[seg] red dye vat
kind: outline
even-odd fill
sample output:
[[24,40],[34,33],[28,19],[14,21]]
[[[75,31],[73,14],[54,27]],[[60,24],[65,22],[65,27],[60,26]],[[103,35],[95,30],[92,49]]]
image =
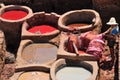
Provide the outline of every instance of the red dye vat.
[[26,15],[27,17],[27,12],[20,10],[9,10],[11,11],[7,11],[2,14],[1,17],[5,19],[12,20],[16,20],[24,18]]
[[39,26],[34,26],[28,30],[29,32],[34,33],[42,33],[40,34],[48,33],[52,32],[56,30],[57,29],[52,26],[48,25],[37,25]]

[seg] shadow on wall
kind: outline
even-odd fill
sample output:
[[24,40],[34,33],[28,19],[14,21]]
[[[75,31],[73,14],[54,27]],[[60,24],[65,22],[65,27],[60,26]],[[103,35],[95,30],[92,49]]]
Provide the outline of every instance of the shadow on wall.
[[103,32],[107,30],[109,27],[109,26],[105,24],[109,21],[109,20],[111,17],[115,17],[118,24],[120,25],[120,13],[119,15],[120,11],[120,0],[93,0],[93,9],[94,9],[99,12],[100,15],[102,20],[103,26],[102,30]]
[[72,0],[52,0],[52,1],[54,8],[54,12],[58,12],[56,13],[62,14],[68,11],[75,10],[76,10],[79,9],[77,10],[84,9],[92,9],[92,0],[74,0],[76,1]]
[[44,11],[49,13],[50,12],[56,12],[58,14],[62,14],[68,11],[74,10],[87,9],[93,9],[99,12],[100,15],[102,20],[103,26],[102,30],[103,32],[107,30],[105,29],[107,29],[110,27],[106,25],[106,21],[107,23],[111,17],[115,17],[118,24],[119,23],[120,25],[120,16],[119,18],[120,14],[119,15],[120,11],[120,0],[74,0],[76,1],[72,0],[0,0],[0,2],[2,2],[7,5],[12,4],[25,5],[30,7],[33,11],[33,12],[37,12]]
[[55,12],[61,14],[65,13],[67,11],[78,9],[91,9],[92,7],[92,0],[75,0],[77,1],[71,0],[0,0],[0,2],[2,2],[7,5],[11,4],[24,5],[28,6],[33,9],[34,12],[42,11],[49,12]]

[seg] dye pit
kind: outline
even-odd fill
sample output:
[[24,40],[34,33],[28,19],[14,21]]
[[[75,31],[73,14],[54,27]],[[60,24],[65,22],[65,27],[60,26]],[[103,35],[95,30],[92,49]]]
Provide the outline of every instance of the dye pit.
[[20,10],[9,10],[11,11],[7,11],[2,14],[1,17],[5,19],[12,20],[18,20],[24,18],[26,15],[27,17],[27,12]]
[[67,26],[71,28],[80,27],[87,26],[91,24],[83,23],[75,23],[67,25]]
[[22,56],[23,59],[27,61],[27,62],[32,64],[35,63],[42,64],[54,61],[55,59],[56,61],[57,55],[57,47],[55,45],[48,43],[40,43],[36,44],[38,43],[34,43],[32,44],[31,44],[27,46],[23,49]]
[[91,72],[86,69],[82,67],[65,67],[61,69],[56,73],[56,76],[57,80],[87,80],[89,78],[91,78],[89,77],[93,74]]
[[37,26],[33,26],[32,28],[28,29],[29,32],[39,34],[43,34],[52,32],[56,30],[57,29],[52,26],[48,25],[39,25]]
[[18,79],[19,80],[51,80],[49,78],[49,74],[45,72],[33,71],[35,72],[30,71],[32,72],[25,72],[20,75]]

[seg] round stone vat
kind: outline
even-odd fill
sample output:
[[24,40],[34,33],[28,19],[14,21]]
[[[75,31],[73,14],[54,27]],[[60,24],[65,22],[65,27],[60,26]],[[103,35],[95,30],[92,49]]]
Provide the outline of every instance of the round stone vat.
[[60,38],[60,42],[57,55],[58,58],[73,59],[74,60],[82,60],[95,61],[98,59],[92,55],[88,54],[84,51],[82,50],[78,50],[79,53],[69,52],[65,49],[69,47],[66,47],[66,42],[67,42],[69,37],[68,36],[66,32],[62,32]]
[[22,39],[30,39],[34,41],[36,41],[36,38],[41,40],[42,41],[49,40],[57,36],[60,32],[58,28],[58,23],[59,15],[58,15],[55,13],[49,13],[41,12],[38,12],[34,13],[34,14],[31,18],[26,20],[27,21],[23,23],[22,28]]
[[29,7],[25,6],[15,5],[8,5],[6,6],[2,5],[2,7],[0,9],[0,29],[4,31],[6,40],[7,48],[7,49],[11,49],[9,50],[13,51],[17,48],[18,48],[21,38],[21,30],[22,26],[21,26],[23,22],[24,21],[32,16],[33,12],[32,11]]
[[75,80],[73,79],[78,80],[96,80],[98,72],[98,70],[97,61],[86,61],[72,60],[71,60],[60,59],[56,61],[52,66],[50,70],[50,75],[52,80]]
[[[23,62],[23,64],[45,64],[48,65],[53,63],[57,58],[57,46],[51,43],[46,43],[48,42],[44,43],[35,43],[31,41],[22,40],[22,41],[17,54],[18,54],[17,57],[18,62],[19,60],[23,60],[21,62]],[[22,63],[19,62],[18,65],[20,63],[22,66]]]
[[16,67],[16,71],[12,77],[10,77],[10,80],[50,80],[50,67],[46,66],[38,65],[39,64],[35,65],[36,64],[32,65],[34,64],[30,65],[26,65],[18,66]]
[[85,32],[86,31],[92,30],[96,30],[97,33],[99,33],[102,25],[100,15],[99,17],[99,13],[94,10],[88,9],[84,9],[80,10],[77,10],[69,11],[60,16],[59,21],[58,19],[58,24],[61,30],[66,31],[74,31],[70,29],[73,28],[79,31]]

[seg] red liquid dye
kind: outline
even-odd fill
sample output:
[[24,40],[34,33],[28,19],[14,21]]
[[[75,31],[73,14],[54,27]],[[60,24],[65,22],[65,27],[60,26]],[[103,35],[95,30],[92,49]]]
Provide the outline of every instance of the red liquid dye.
[[48,33],[52,32],[56,30],[57,29],[52,26],[48,25],[37,25],[39,26],[34,26],[28,30],[29,32],[34,33],[40,32],[41,34]]
[[1,17],[5,19],[12,20],[16,20],[24,18],[26,15],[27,17],[27,12],[20,10],[12,10],[8,11],[2,14]]
[[80,50],[79,51],[78,50],[79,54],[85,54],[85,52]]

